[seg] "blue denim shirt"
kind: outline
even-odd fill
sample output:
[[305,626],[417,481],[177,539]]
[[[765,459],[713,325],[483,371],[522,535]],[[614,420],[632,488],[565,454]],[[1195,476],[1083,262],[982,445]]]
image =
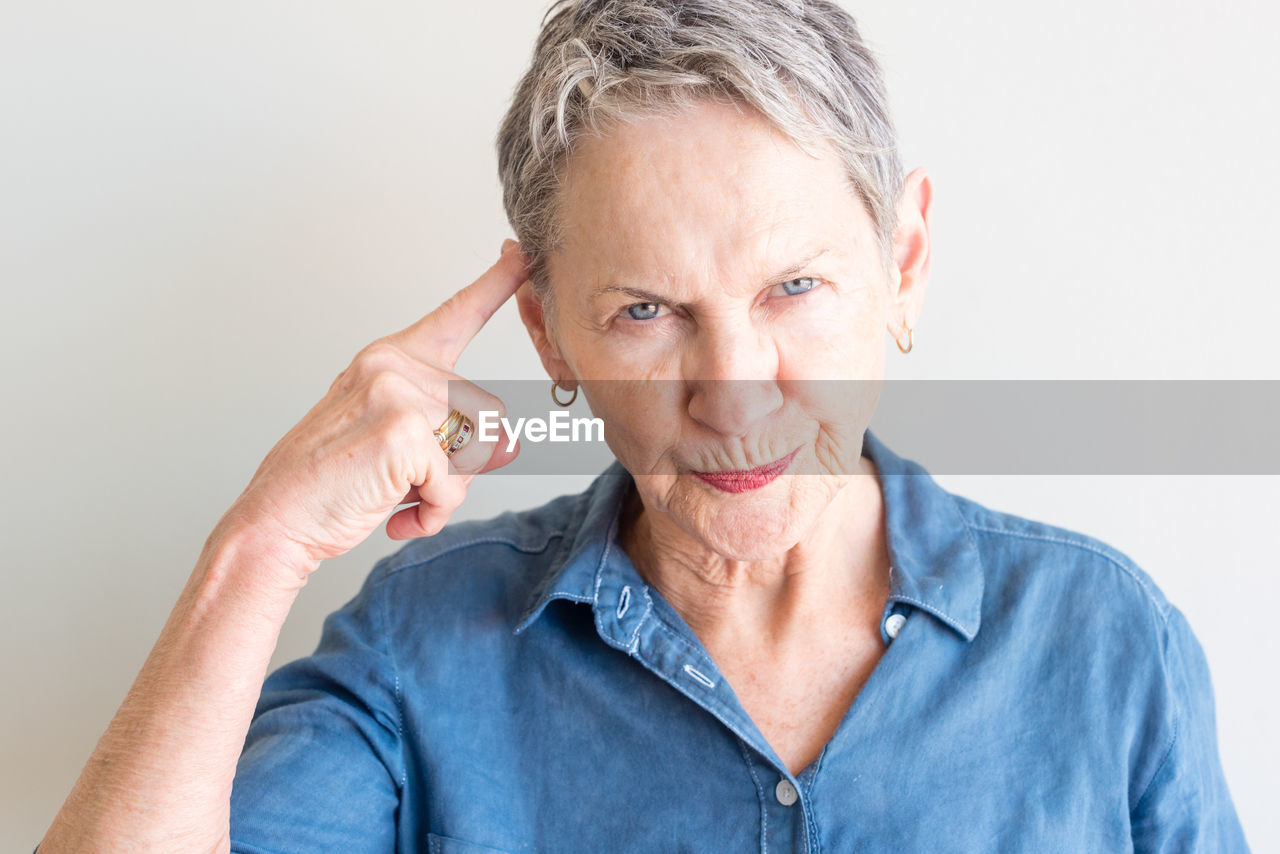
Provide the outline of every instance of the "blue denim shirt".
[[1089,536],[996,511],[943,490],[918,464],[896,455],[868,431],[863,448],[879,468],[891,565],[891,589],[880,626],[885,652],[819,757],[794,777],[771,749],[698,639],[668,602],[642,579],[615,539],[620,505],[633,480],[616,462],[586,490],[529,510],[448,525],[439,535],[411,542],[377,564],[355,599],[327,618],[317,651],[269,675],[239,764],[230,807],[233,852],[274,852],[747,852],[1238,852],[1248,850],[1219,763],[1210,677],[1203,652],[1184,616],[1127,556]]

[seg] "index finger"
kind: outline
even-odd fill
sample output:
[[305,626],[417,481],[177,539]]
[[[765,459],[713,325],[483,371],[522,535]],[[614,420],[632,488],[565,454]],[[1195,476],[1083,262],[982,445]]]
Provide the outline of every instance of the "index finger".
[[419,360],[452,369],[465,348],[501,305],[509,299],[527,279],[527,265],[516,242],[508,241],[497,261],[474,281],[455,293],[437,308],[410,326],[392,335],[387,339]]

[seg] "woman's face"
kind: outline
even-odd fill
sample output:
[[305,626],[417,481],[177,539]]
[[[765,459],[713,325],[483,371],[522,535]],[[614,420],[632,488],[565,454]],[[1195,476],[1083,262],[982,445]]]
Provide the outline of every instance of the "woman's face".
[[[646,512],[659,514],[725,557],[754,561],[782,553],[802,539],[854,475],[867,472],[859,452],[884,370],[886,330],[902,330],[903,304],[894,304],[901,275],[884,268],[871,219],[847,182],[841,160],[829,147],[818,160],[798,148],[753,111],[706,101],[675,117],[644,117],[580,144],[567,163],[561,197],[566,240],[546,261],[554,298],[553,315],[529,325],[548,371],[568,388],[576,378],[615,455],[634,477]],[[783,475],[760,485],[764,478],[710,481],[695,474],[746,470],[790,458]],[[530,323],[527,294],[521,304]]]

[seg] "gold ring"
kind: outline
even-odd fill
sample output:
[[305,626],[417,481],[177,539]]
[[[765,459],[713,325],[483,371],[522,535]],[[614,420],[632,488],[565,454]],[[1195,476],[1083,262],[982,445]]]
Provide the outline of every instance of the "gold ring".
[[449,414],[445,421],[433,434],[436,441],[448,457],[452,457],[458,451],[468,443],[475,428],[469,418],[454,408]]
[[456,431],[464,418],[460,411],[453,409],[450,412],[446,420],[435,432],[435,436],[438,442],[444,442],[447,437]]

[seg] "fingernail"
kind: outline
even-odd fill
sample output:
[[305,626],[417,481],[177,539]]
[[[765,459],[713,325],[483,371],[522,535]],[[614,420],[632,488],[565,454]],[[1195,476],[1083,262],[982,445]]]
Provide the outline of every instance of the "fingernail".
[[517,241],[508,238],[503,241],[500,252],[500,255],[505,255],[508,250],[513,246],[517,245]]

